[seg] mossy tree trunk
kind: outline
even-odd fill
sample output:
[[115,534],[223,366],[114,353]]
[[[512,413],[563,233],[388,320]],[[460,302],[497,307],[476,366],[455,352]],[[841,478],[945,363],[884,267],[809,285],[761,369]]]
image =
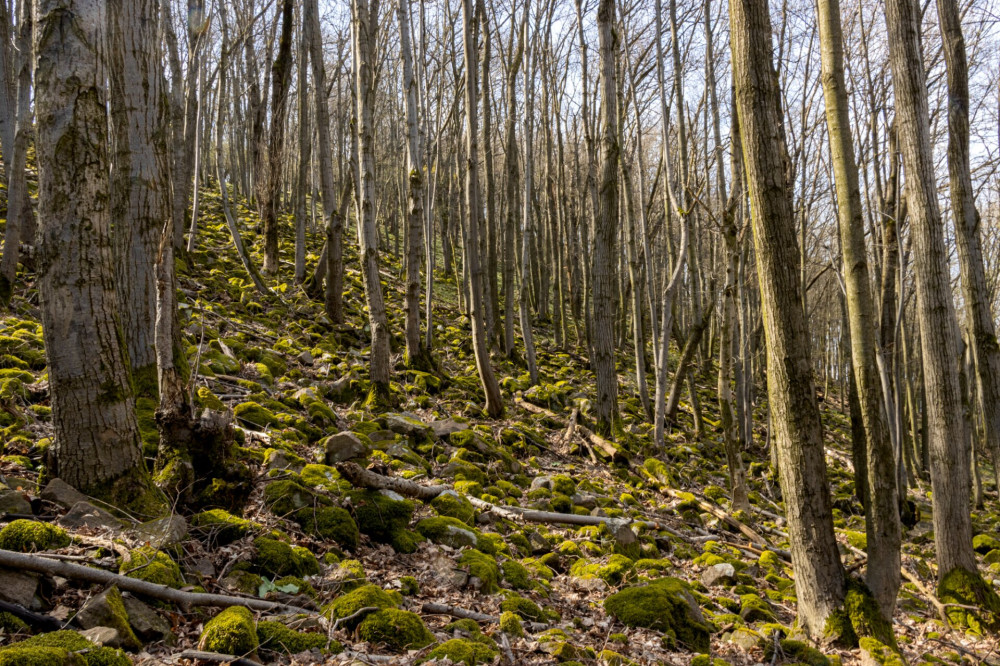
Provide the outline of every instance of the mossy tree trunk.
[[835,179],[847,315],[850,331],[850,347],[853,375],[864,428],[865,456],[855,464],[865,465],[866,529],[868,546],[867,583],[884,614],[891,617],[900,583],[900,552],[901,530],[897,503],[893,451],[883,415],[883,398],[876,356],[876,314],[871,294],[858,170],[855,158],[843,64],[843,45],[839,0],[818,0],[818,23],[821,45],[822,79],[832,162]]
[[812,637],[822,637],[828,620],[844,603],[845,578],[834,533],[821,424],[812,373],[807,325],[801,305],[801,284],[794,215],[787,178],[787,156],[779,95],[773,69],[772,29],[767,3],[756,0],[730,0],[730,17],[733,76],[744,163],[752,213],[752,225],[765,326],[768,390],[781,483],[786,512],[801,625]]
[[103,57],[106,4],[95,0],[36,0],[35,64],[40,236],[39,287],[44,335],[47,352],[55,438],[48,472],[85,492],[138,512],[153,513],[158,507],[151,501],[149,478],[142,459],[127,358],[126,342],[119,321],[111,238],[109,189],[106,69]]

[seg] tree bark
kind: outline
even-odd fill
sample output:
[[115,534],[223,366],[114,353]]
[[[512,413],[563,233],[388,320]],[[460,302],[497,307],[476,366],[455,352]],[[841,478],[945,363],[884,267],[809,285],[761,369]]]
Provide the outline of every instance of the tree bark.
[[819,639],[824,632],[826,621],[844,602],[845,580],[834,533],[819,411],[812,376],[808,330],[803,311],[794,215],[786,174],[787,158],[779,95],[772,65],[771,23],[767,3],[756,0],[730,0],[730,16],[733,77],[745,168],[751,203],[753,231],[767,345],[767,380],[783,498],[785,502],[800,621],[808,634]]
[[281,7],[281,30],[278,42],[278,52],[271,70],[272,104],[268,152],[267,156],[262,162],[265,166],[264,182],[265,186],[262,204],[262,220],[265,245],[263,268],[265,273],[275,275],[279,268],[278,244],[279,240],[277,214],[281,192],[285,143],[285,127],[288,109],[288,95],[291,81],[293,14],[293,0],[283,0]]

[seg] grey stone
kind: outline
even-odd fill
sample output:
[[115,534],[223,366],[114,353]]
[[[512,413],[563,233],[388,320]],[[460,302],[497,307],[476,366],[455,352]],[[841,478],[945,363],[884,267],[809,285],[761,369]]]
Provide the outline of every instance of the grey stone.
[[407,412],[400,413],[388,413],[381,415],[385,420],[387,428],[392,431],[406,436],[433,435],[433,430],[427,425],[415,414]]
[[533,478],[530,486],[530,490],[534,490],[542,488],[550,489],[551,491],[553,485],[551,477],[546,476],[538,476]]
[[734,583],[736,571],[732,564],[724,562],[716,564],[707,568],[701,575],[701,582],[707,587],[711,587],[729,585]]
[[430,422],[429,425],[433,432],[435,437],[439,439],[444,439],[455,433],[470,429],[470,424],[458,422],[450,418],[449,419],[437,420]]
[[431,540],[438,544],[447,546],[456,549],[475,546],[478,540],[476,534],[469,530],[456,527],[452,525],[448,525],[443,533],[434,535]]
[[546,539],[536,532],[532,531],[527,533],[526,537],[531,547],[533,556],[551,552],[551,544]]
[[100,626],[96,626],[79,632],[83,637],[100,646],[105,646],[114,648],[118,648],[123,646],[122,638],[118,630],[110,627]]
[[398,436],[397,433],[390,430],[377,430],[368,434],[369,439],[376,445],[386,442],[395,442]]
[[72,530],[84,528],[96,531],[109,530],[115,532],[121,531],[124,526],[122,522],[109,512],[86,501],[80,501],[73,505],[70,510],[56,521],[59,526]]
[[[89,599],[79,610],[74,618],[74,622],[83,629],[91,629],[95,627],[110,627],[116,630],[119,635],[119,646],[137,650],[140,646],[137,638],[130,628],[127,612],[124,608],[123,600],[117,587],[113,586],[96,596]],[[123,601],[122,605],[116,606],[119,600]]]
[[290,459],[288,455],[285,451],[278,449],[272,449],[269,453],[266,462],[267,470],[290,470],[296,472],[300,472],[305,464],[300,458],[296,457]]
[[171,624],[152,608],[143,602],[131,596],[124,596],[123,601],[130,625],[138,638],[145,642],[164,642],[172,646],[177,640],[171,628]]
[[86,501],[88,498],[70,485],[58,478],[53,478],[40,493],[41,499],[57,504],[65,508],[69,509],[78,502]]
[[325,445],[325,460],[327,465],[332,465],[338,462],[367,457],[370,453],[370,447],[354,433],[345,431],[327,437]]
[[31,504],[22,493],[11,489],[5,486],[0,486],[0,514],[31,514]]
[[588,493],[575,493],[571,496],[571,500],[574,505],[581,506],[588,509],[595,509],[598,505],[596,496]]
[[21,605],[27,608],[31,608],[38,586],[38,579],[35,575],[9,569],[0,569],[0,600]]
[[140,539],[151,543],[157,549],[168,548],[180,544],[187,538],[189,530],[187,520],[183,517],[176,514],[140,524],[133,529],[134,535]]
[[311,353],[307,350],[303,350],[297,357],[297,360],[304,365],[308,366],[312,366],[314,362],[314,359]]

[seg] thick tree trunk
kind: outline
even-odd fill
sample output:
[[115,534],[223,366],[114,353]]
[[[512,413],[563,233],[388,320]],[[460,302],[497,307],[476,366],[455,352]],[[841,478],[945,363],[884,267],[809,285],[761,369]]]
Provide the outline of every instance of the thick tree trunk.
[[924,383],[926,392],[927,430],[933,500],[933,520],[939,577],[943,578],[955,568],[976,572],[969,508],[970,497],[969,456],[961,414],[962,409],[957,368],[958,348],[943,223],[938,205],[930,136],[926,81],[920,47],[919,7],[911,0],[886,0],[886,12],[899,141],[906,177],[906,193],[911,224]]
[[142,458],[123,332],[118,322],[109,202],[108,136],[104,62],[100,62],[105,26],[105,3],[94,0],[35,0],[35,53],[37,134],[36,149],[39,166],[40,237],[39,286],[43,327],[48,359],[55,439],[48,471],[85,492],[117,504],[150,513],[159,507],[150,501],[149,480]]
[[822,637],[828,618],[843,604],[845,580],[834,532],[819,411],[812,376],[808,330],[803,311],[794,215],[787,179],[787,159],[779,95],[772,65],[771,23],[767,3],[756,0],[730,0],[731,45],[735,93],[752,214],[752,222],[767,344],[767,379],[783,497],[785,505],[801,625],[812,637]]
[[288,109],[288,95],[291,81],[293,14],[293,0],[283,0],[281,7],[281,30],[278,42],[278,52],[271,71],[272,95],[272,105],[267,156],[261,161],[265,165],[264,184],[264,199],[262,203],[262,221],[265,246],[263,268],[265,273],[275,275],[279,268],[279,239],[277,213],[279,208],[282,183],[285,143],[285,127]]
[[596,399],[595,408],[599,431],[605,435],[612,432],[614,423],[618,418],[617,393],[617,375],[615,365],[614,320],[618,215],[618,175],[620,154],[618,120],[616,57],[618,48],[614,0],[600,0],[597,11],[597,21],[600,49],[600,72],[602,150],[601,179],[596,213],[593,263],[594,339],[592,362],[596,377]]
[[866,531],[869,546],[866,581],[885,616],[891,617],[900,583],[900,547],[901,533],[894,475],[894,457],[883,414],[883,398],[877,362],[875,337],[877,321],[869,280],[862,205],[850,125],[847,91],[844,79],[842,33],[839,0],[818,0],[818,12],[824,94],[832,163],[835,178],[847,312],[850,329],[850,346],[853,374],[865,433],[865,457],[855,462],[866,466]]

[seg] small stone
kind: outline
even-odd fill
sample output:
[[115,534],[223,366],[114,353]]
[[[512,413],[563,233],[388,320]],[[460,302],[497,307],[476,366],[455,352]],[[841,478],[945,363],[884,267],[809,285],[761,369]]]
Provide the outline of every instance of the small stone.
[[162,617],[152,608],[143,602],[131,596],[124,596],[123,601],[130,626],[138,637],[145,642],[163,642],[169,645],[176,643],[176,637],[172,631],[170,623]]
[[77,502],[86,501],[88,498],[70,485],[58,478],[53,478],[41,492],[40,496],[43,500],[57,504],[68,509],[74,506]]
[[79,632],[83,637],[100,646],[105,646],[115,648],[122,647],[122,639],[118,631],[114,628],[102,626],[96,626]]
[[530,490],[534,490],[542,488],[552,489],[553,483],[551,478],[547,476],[538,476],[533,478],[530,486]]
[[290,470],[297,473],[301,471],[304,466],[304,461],[297,457],[290,459],[288,455],[285,451],[278,449],[274,449],[269,452],[267,459],[267,470]]
[[760,638],[756,633],[748,629],[740,627],[733,631],[729,636],[727,641],[745,650],[750,650],[758,645]]
[[603,579],[594,577],[592,578],[588,578],[572,577],[571,581],[574,587],[580,590],[590,592],[602,592],[608,589],[608,585]]
[[69,512],[60,517],[56,522],[59,526],[73,530],[84,528],[97,531],[101,530],[120,531],[123,527],[123,523],[112,514],[86,501],[80,501],[73,505]]
[[188,523],[184,517],[177,515],[173,515],[140,524],[133,531],[136,537],[143,541],[148,541],[157,549],[168,548],[182,543],[188,537]]
[[326,439],[325,450],[326,448],[325,459],[327,465],[331,465],[348,460],[367,457],[370,453],[369,446],[354,433],[345,431],[330,436]]
[[116,586],[112,586],[96,596],[89,599],[75,616],[74,621],[77,625],[85,629],[91,629],[96,627],[113,628],[119,635],[119,646],[137,650],[141,645],[129,624],[129,620],[121,593]]
[[303,350],[297,357],[297,360],[302,364],[308,366],[312,366],[314,362],[314,359],[311,353],[307,350]]
[[527,539],[531,547],[533,556],[551,552],[551,544],[546,539],[536,532],[532,531],[527,533]]
[[32,607],[39,580],[33,575],[9,569],[0,569],[0,600],[21,605],[27,608]]
[[377,445],[386,442],[395,442],[398,434],[390,430],[377,430],[370,433],[368,436],[372,443]]
[[23,494],[14,490],[10,489],[5,486],[0,486],[0,514],[32,514],[30,501],[25,498]]
[[215,566],[209,558],[202,557],[197,559],[192,563],[186,567],[188,571],[194,573],[203,578],[212,578],[215,576],[216,572]]
[[587,509],[595,509],[598,505],[596,496],[588,493],[575,493],[571,496],[571,500],[574,505],[581,506]]
[[430,422],[429,425],[437,439],[445,439],[455,433],[470,429],[470,425],[466,423],[461,423],[449,418],[450,419],[437,420]]
[[711,587],[729,585],[735,583],[735,569],[733,565],[729,563],[719,563],[707,568],[701,575],[701,582],[707,587]]

